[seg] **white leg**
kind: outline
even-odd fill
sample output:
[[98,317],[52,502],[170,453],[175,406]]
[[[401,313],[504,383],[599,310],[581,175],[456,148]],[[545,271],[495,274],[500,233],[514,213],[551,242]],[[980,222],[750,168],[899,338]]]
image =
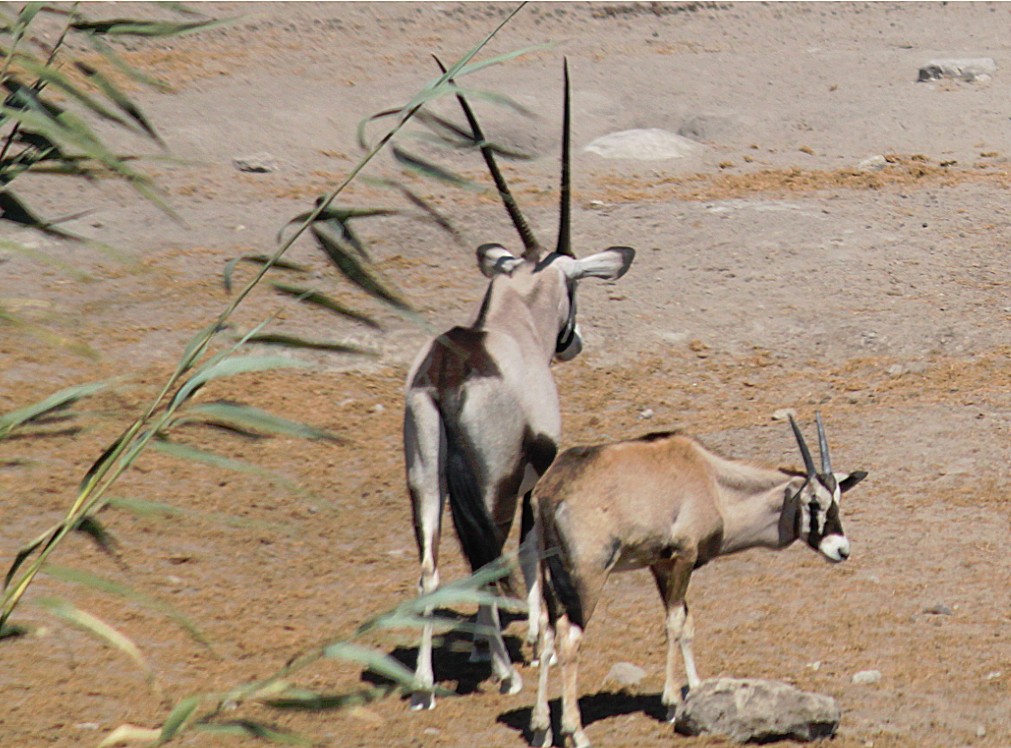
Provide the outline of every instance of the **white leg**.
[[539,640],[539,628],[541,621],[541,586],[539,571],[539,531],[536,523],[524,539],[519,548],[519,561],[527,591],[528,615],[528,626],[526,640],[534,649],[535,653],[532,665],[537,665],[537,644]]
[[671,608],[667,617],[667,635],[668,641],[665,684],[661,702],[667,707],[667,722],[673,722],[678,708],[682,702],[681,684],[677,676],[677,655],[676,651],[679,647],[683,659],[689,690],[698,686],[700,681],[697,672],[693,653],[694,621],[684,602]]
[[559,660],[563,676],[562,710],[561,729],[564,738],[570,736],[576,748],[590,748],[590,742],[583,729],[578,703],[578,652],[583,629],[569,621],[567,616],[562,615],[557,630],[557,641]]
[[550,710],[548,700],[549,671],[554,657],[554,628],[547,622],[545,614],[539,621],[539,633],[536,652],[536,656],[539,661],[539,669],[537,698],[532,712],[530,728],[532,737],[530,743],[535,748],[545,748],[552,745],[553,739],[550,718]]
[[492,634],[489,639],[489,645],[493,675],[499,681],[501,693],[513,695],[520,692],[522,688],[522,679],[519,673],[513,666],[501,632],[500,620],[497,606],[491,605],[488,610],[492,625]]
[[[408,485],[411,498],[415,532],[421,560],[421,576],[418,587],[420,595],[430,594],[439,588],[439,576],[437,562],[442,517],[446,496],[441,475],[444,446],[444,433],[436,410],[430,400],[416,397],[409,402],[404,421],[405,455]],[[411,710],[431,709],[435,708],[434,685],[434,673],[432,665],[432,644],[433,628],[429,623],[423,627],[414,676],[421,688],[411,695]],[[430,617],[433,611],[427,607],[423,615]]]
[[[429,710],[435,708],[434,685],[434,673],[432,665],[432,642],[433,628],[431,623],[427,623],[423,626],[421,643],[418,652],[415,679],[424,689],[412,693],[410,709],[415,710]],[[428,565],[423,565],[423,572],[419,587],[419,593],[423,595],[433,592],[438,588],[439,578],[437,569],[429,569]],[[426,608],[424,614],[426,618],[432,615],[432,608]]]

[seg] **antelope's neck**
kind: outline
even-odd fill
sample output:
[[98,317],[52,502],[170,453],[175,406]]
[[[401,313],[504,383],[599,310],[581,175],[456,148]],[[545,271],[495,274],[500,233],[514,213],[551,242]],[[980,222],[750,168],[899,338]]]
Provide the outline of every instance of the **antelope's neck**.
[[787,490],[797,478],[783,471],[750,467],[745,470],[736,470],[730,479],[719,480],[720,501],[724,524],[724,530],[721,553],[732,553],[750,548],[761,547],[776,549],[787,546],[796,539],[795,523],[789,515],[791,508],[786,502]]

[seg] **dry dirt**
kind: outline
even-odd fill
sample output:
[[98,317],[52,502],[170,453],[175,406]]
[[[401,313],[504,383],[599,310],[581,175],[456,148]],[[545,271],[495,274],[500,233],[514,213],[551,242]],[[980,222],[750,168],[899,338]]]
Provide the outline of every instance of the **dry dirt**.
[[[539,115],[535,120],[482,101],[478,112],[492,138],[540,155],[506,170],[538,233],[554,231],[562,55],[573,67],[576,253],[627,243],[639,251],[630,274],[615,284],[585,283],[579,303],[587,350],[555,371],[562,393],[566,444],[590,443],[679,426],[725,453],[781,464],[797,460],[788,427],[771,414],[792,406],[807,424],[823,412],[838,467],[871,473],[842,507],[855,557],[831,568],[803,547],[724,558],[696,573],[689,595],[698,622],[697,655],[703,676],[771,677],[837,697],[844,711],[836,746],[1011,746],[1011,474],[1011,295],[1009,289],[1011,110],[1011,6],[1002,4],[531,4],[498,36],[484,56],[551,41],[556,45],[475,75],[471,85],[506,94]],[[0,558],[6,559],[67,511],[82,473],[165,382],[188,339],[227,304],[220,277],[228,258],[271,250],[277,229],[343,177],[358,157],[354,128],[361,117],[408,100],[434,73],[430,52],[454,60],[482,38],[512,6],[480,4],[237,4],[201,4],[207,15],[249,15],[228,28],[125,49],[176,87],[173,94],[134,92],[180,162],[152,166],[184,223],[175,223],[121,187],[104,181],[93,188],[40,178],[19,188],[46,216],[96,208],[72,228],[121,249],[121,259],[5,227],[3,236],[57,255],[71,267],[58,269],[12,253],[3,255],[0,302],[35,328],[0,327],[0,412],[37,400],[62,386],[122,375],[112,392],[84,403],[76,420],[0,445]],[[0,643],[0,745],[94,745],[119,724],[158,725],[178,698],[268,675],[309,646],[348,634],[358,623],[413,596],[418,572],[400,458],[401,383],[423,332],[353,292],[307,240],[289,254],[314,271],[313,283],[380,318],[382,334],[258,291],[238,312],[234,330],[243,331],[281,308],[277,330],[374,347],[374,360],[311,354],[312,371],[249,375],[209,388],[206,397],[238,399],[333,430],[341,443],[239,438],[188,426],[179,439],[274,469],[298,486],[149,455],[120,482],[115,495],[163,502],[183,512],[146,518],[111,509],[101,517],[119,544],[110,556],[82,536],[63,545],[53,562],[98,573],[171,605],[191,619],[211,643],[204,648],[157,610],[42,578],[15,616],[32,633]],[[436,654],[437,679],[462,694],[417,715],[397,695],[344,710],[290,711],[247,705],[226,717],[265,721],[331,746],[524,746],[535,675],[517,697],[499,696],[482,668],[466,664],[467,641],[450,638]],[[614,577],[585,638],[581,704],[589,736],[598,746],[719,745],[720,740],[678,738],[661,720],[663,617],[648,573]],[[513,236],[493,198],[415,179],[412,183],[458,225],[459,242],[414,215],[360,223],[378,263],[436,329],[463,317],[482,294],[472,247]],[[606,161],[581,150],[593,137],[639,126],[691,131],[706,147],[680,161]],[[156,688],[124,654],[49,616],[38,603],[46,596],[67,597],[133,638],[156,673]],[[998,62],[992,81],[915,83],[918,68],[935,57],[982,57]],[[335,695],[369,688],[375,678],[346,663],[325,660],[298,674],[297,684]],[[618,661],[634,662],[648,673],[638,690],[618,693],[604,675]],[[415,638],[410,631],[371,636],[366,641],[413,665]],[[262,151],[273,154],[281,169],[268,174],[239,174],[231,159]],[[388,191],[362,184],[346,200],[362,206],[397,202]],[[157,5],[91,8],[102,16],[158,15]],[[188,733],[179,746],[233,745],[241,740]],[[471,155],[445,160],[460,172],[481,179],[481,164]],[[464,566],[449,539],[443,579],[460,578]],[[880,153],[890,164],[881,172],[861,172],[858,163]],[[853,685],[854,672],[879,669],[877,685]],[[519,657],[524,626],[516,621],[507,632]],[[399,175],[387,157],[373,173]]]

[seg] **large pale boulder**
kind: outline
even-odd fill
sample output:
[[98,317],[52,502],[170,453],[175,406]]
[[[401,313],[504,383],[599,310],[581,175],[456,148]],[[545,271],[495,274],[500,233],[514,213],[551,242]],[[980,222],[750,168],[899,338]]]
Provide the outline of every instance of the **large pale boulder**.
[[837,730],[841,716],[841,711],[835,700],[827,696],[801,691],[787,684],[769,680],[720,678],[704,681],[689,693],[684,703],[678,710],[675,720],[675,729],[682,734],[697,735],[709,733],[723,735],[737,742],[754,742],[761,743],[787,739],[805,741],[832,736]]

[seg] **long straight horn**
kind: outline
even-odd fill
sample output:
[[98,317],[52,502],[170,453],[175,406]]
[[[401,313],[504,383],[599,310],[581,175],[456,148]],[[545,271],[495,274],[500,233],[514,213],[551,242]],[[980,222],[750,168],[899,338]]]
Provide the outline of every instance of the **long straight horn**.
[[821,459],[822,474],[826,476],[832,476],[832,471],[829,448],[820,412],[816,412],[816,418],[819,441],[819,447]]
[[[486,140],[475,115],[468,102],[462,94],[458,93],[456,98],[460,104],[471,129],[474,140],[479,144],[480,150],[488,167],[500,196],[509,216],[518,232],[524,247],[524,257],[536,256],[540,250],[540,246],[523,216],[495,160],[493,148]],[[439,58],[432,55],[441,70],[445,75],[446,69]],[[451,78],[450,83],[456,83]]]
[[559,254],[575,257],[571,248],[570,225],[571,203],[570,174],[570,84],[567,58],[564,58],[564,93],[561,178],[560,199],[560,214],[557,246],[555,251]]
[[813,459],[802,434],[797,424],[792,415],[789,418],[792,429],[801,451],[807,473],[808,478],[814,477],[816,473]]

